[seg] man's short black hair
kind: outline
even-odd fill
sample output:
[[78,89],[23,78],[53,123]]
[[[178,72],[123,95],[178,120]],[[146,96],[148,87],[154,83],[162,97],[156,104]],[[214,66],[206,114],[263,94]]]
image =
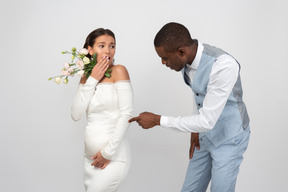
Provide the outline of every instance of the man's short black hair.
[[175,50],[176,52],[179,47],[187,46],[191,46],[193,43],[193,39],[192,39],[188,30],[184,25],[178,23],[172,22],[170,22],[163,26],[160,30],[156,35],[154,41],[154,46],[157,47],[163,47],[168,51],[174,52]]

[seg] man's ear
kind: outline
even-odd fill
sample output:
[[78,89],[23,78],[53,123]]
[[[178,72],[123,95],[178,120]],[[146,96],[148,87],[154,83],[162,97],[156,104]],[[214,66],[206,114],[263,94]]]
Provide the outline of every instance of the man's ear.
[[177,50],[177,54],[179,54],[179,56],[183,56],[186,55],[186,49],[183,47],[179,47]]

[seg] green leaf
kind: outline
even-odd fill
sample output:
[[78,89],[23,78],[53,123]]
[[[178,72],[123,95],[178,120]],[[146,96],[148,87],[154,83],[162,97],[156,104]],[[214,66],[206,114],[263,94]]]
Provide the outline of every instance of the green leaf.
[[111,74],[105,72],[105,76],[109,78],[111,77]]
[[94,61],[96,65],[97,61],[97,53],[94,53],[93,58],[93,63]]
[[108,71],[107,69],[104,75],[109,78],[111,77],[111,75],[112,69],[108,69]]
[[94,66],[95,66],[97,62],[97,56],[96,52],[93,56],[93,58],[92,58],[90,63],[88,64]]

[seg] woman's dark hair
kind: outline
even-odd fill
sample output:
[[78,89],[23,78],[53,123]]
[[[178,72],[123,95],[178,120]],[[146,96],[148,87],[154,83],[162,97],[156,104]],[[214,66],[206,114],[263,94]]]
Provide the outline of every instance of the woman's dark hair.
[[[106,35],[105,34],[110,36],[114,38],[115,42],[116,41],[115,36],[113,32],[111,30],[102,28],[98,28],[98,29],[93,30],[87,37],[85,41],[85,43],[83,47],[84,48],[88,49],[88,45],[89,46],[93,47],[96,38],[102,35]],[[86,55],[90,58],[91,58],[91,55],[90,54]]]
[[188,30],[184,25],[177,23],[172,22],[165,25],[164,25],[156,35],[154,41],[154,46],[157,47],[163,47],[168,51],[172,52],[177,51],[178,48],[184,46],[191,46],[194,42],[190,35],[189,31]]

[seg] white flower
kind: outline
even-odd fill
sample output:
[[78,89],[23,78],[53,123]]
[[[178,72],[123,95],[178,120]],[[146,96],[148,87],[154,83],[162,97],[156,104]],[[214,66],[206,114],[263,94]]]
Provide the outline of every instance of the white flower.
[[84,48],[80,50],[79,53],[81,55],[87,55],[88,54],[88,50],[85,48]]
[[70,73],[74,71],[75,70],[71,67],[66,70]]
[[82,60],[78,60],[76,63],[77,68],[79,69],[83,69],[84,65],[84,62]]
[[63,81],[64,84],[68,84],[68,79],[66,77]]
[[62,83],[61,82],[61,78],[59,77],[57,77],[53,80],[58,84]]
[[83,60],[84,64],[86,64],[90,63],[90,59],[88,57],[84,57]]
[[61,72],[61,74],[65,76],[69,76],[70,74],[70,72],[64,68]]
[[67,63],[64,63],[64,68],[67,69],[70,67],[69,63],[65,62]]
[[61,72],[62,75],[67,76],[69,75],[69,72],[68,71],[63,69]]
[[[79,51],[74,47],[69,51],[63,51],[62,54],[68,54],[72,56],[72,61],[64,62],[63,65],[60,75],[48,78],[48,80],[52,80],[52,78],[55,82],[55,83],[59,84],[63,82],[64,84],[68,84],[68,79],[69,77],[78,76],[82,77],[86,74],[91,73],[91,68],[93,67],[91,61],[94,59],[90,57],[88,49],[84,48],[80,49]],[[97,62],[95,59],[95,63]]]
[[84,70],[81,70],[76,73],[81,77],[83,76],[84,72]]

